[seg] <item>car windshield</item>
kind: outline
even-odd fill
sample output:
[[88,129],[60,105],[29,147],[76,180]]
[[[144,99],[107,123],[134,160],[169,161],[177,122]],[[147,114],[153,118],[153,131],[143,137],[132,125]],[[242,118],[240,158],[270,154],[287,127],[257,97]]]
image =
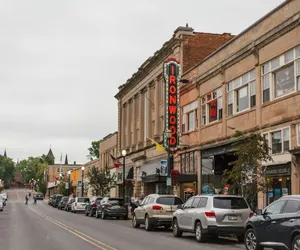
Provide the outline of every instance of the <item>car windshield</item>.
[[214,197],[213,202],[213,204],[214,208],[225,209],[246,209],[248,208],[248,204],[246,202],[244,198],[240,197]]
[[89,202],[89,198],[78,198],[78,202],[88,203]]
[[124,205],[125,201],[124,203],[124,199],[109,199],[108,202],[112,205]]
[[183,204],[183,200],[182,202],[181,198],[177,197],[159,197],[156,202],[157,204],[168,205],[178,205]]

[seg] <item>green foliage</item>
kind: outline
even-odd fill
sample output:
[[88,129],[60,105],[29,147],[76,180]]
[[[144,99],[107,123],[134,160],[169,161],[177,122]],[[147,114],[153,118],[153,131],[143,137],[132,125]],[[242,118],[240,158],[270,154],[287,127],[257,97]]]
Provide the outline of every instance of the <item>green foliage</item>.
[[28,157],[30,158],[20,161],[16,166],[16,168],[21,172],[23,180],[26,183],[30,183],[32,179],[37,181],[38,180],[39,180],[38,183],[44,179],[44,172],[48,165],[48,163],[43,160],[39,157]]
[[11,182],[14,177],[15,169],[15,164],[11,158],[8,158],[4,156],[0,155],[0,179],[5,181],[4,182],[5,188],[9,188]]
[[[60,182],[58,186],[58,193],[64,195],[64,196],[68,196],[69,194],[69,189],[66,189],[65,184],[69,181],[63,178],[62,179],[61,177]],[[71,180],[69,188],[72,186],[72,182]]]
[[94,166],[89,170],[87,175],[89,180],[89,184],[92,188],[93,195],[105,197],[109,192],[111,187],[112,188],[113,187],[116,180],[116,176],[110,174],[110,170],[107,168],[103,171],[101,171]]
[[265,138],[256,129],[250,133],[245,133],[240,131],[236,131],[234,137],[238,139],[234,146],[237,149],[235,153],[237,160],[231,163],[232,167],[232,170],[225,170],[223,174],[223,184],[230,184],[230,192],[234,191],[236,195],[237,194],[244,196],[247,200],[252,208],[252,209],[256,208],[257,202],[257,194],[259,191],[266,192],[266,185],[262,177],[262,168],[258,167],[260,162],[265,161],[270,161],[273,159],[269,154],[269,149],[268,144]]
[[53,159],[47,155],[43,154],[40,158],[41,163],[44,163],[48,165],[54,165],[54,159]]
[[43,179],[45,178],[43,178],[39,180],[37,184],[37,191],[43,193],[44,195],[44,197],[47,191],[47,182]]
[[100,140],[98,141],[94,141],[91,143],[91,147],[88,148],[89,154],[87,157],[89,160],[93,160],[95,157],[96,159],[99,158],[100,144]]

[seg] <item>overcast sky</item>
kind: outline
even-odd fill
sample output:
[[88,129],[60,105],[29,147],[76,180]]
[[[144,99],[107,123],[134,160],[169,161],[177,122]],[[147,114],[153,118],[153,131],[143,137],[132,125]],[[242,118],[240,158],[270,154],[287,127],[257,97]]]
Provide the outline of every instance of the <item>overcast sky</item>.
[[157,50],[173,35],[173,31],[179,26],[183,26],[187,23],[198,32],[222,33],[226,32],[237,34],[284,1],[282,0],[184,0],[118,0],[112,1],[94,0],[0,0],[0,154],[6,148],[9,157],[23,159],[29,156],[37,156],[48,152],[50,144],[58,162],[61,154],[68,154],[69,162],[76,161],[80,163],[86,162],[87,149],[92,140],[98,140],[117,129],[117,103],[114,98],[118,86],[126,82],[142,63]]

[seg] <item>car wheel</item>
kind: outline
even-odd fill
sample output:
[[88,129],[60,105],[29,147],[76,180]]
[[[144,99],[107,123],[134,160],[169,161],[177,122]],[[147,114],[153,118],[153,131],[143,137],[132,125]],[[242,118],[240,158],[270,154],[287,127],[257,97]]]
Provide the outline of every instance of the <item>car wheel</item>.
[[170,229],[172,227],[169,225],[164,225],[165,230],[166,229]]
[[104,220],[106,217],[105,212],[103,210],[101,213],[101,218]]
[[202,232],[202,227],[200,222],[197,222],[195,226],[195,237],[197,242],[204,242],[205,240],[205,238]]
[[141,225],[137,223],[136,215],[133,215],[132,220],[132,226],[135,228],[139,228],[140,226]]
[[96,212],[95,217],[98,218],[100,217],[98,210],[96,210]]
[[76,210],[74,210],[73,213],[76,213]]
[[117,220],[121,219],[119,218],[121,217],[116,217]]
[[249,228],[246,232],[244,237],[244,241],[246,249],[247,250],[263,250],[263,247],[258,245],[260,244],[257,241],[256,235],[253,229],[251,228]]
[[296,235],[293,241],[292,246],[292,250],[296,250],[300,249],[300,235]]
[[239,243],[244,243],[244,240],[245,236],[243,235],[238,235],[237,238]]
[[92,209],[89,214],[89,217],[93,217],[94,216],[93,211]]
[[173,235],[176,237],[181,237],[182,235],[182,231],[180,231],[180,228],[179,230],[177,219],[174,219],[173,222],[172,227]]
[[123,220],[128,220],[128,215],[127,215],[123,217]]
[[145,220],[145,230],[147,231],[151,231],[152,230],[152,226],[148,215],[146,215]]
[[86,208],[85,211],[85,216],[88,216],[88,213]]

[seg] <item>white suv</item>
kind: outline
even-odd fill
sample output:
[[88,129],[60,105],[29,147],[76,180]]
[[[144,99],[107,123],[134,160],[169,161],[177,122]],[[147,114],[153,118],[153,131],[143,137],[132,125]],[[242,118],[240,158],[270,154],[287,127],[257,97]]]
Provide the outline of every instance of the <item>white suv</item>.
[[76,197],[74,201],[71,205],[71,212],[75,213],[78,212],[84,212],[85,210],[86,205],[89,203],[89,198],[85,197]]
[[173,216],[172,224],[173,228],[173,233],[175,237],[180,237],[183,232],[188,232],[195,233],[196,240],[199,242],[205,241],[207,235],[215,237],[235,234],[239,241],[243,243],[244,237],[244,227],[246,222],[253,214],[248,204],[244,198],[240,196],[228,195],[198,195],[188,199],[184,205],[179,205]]

